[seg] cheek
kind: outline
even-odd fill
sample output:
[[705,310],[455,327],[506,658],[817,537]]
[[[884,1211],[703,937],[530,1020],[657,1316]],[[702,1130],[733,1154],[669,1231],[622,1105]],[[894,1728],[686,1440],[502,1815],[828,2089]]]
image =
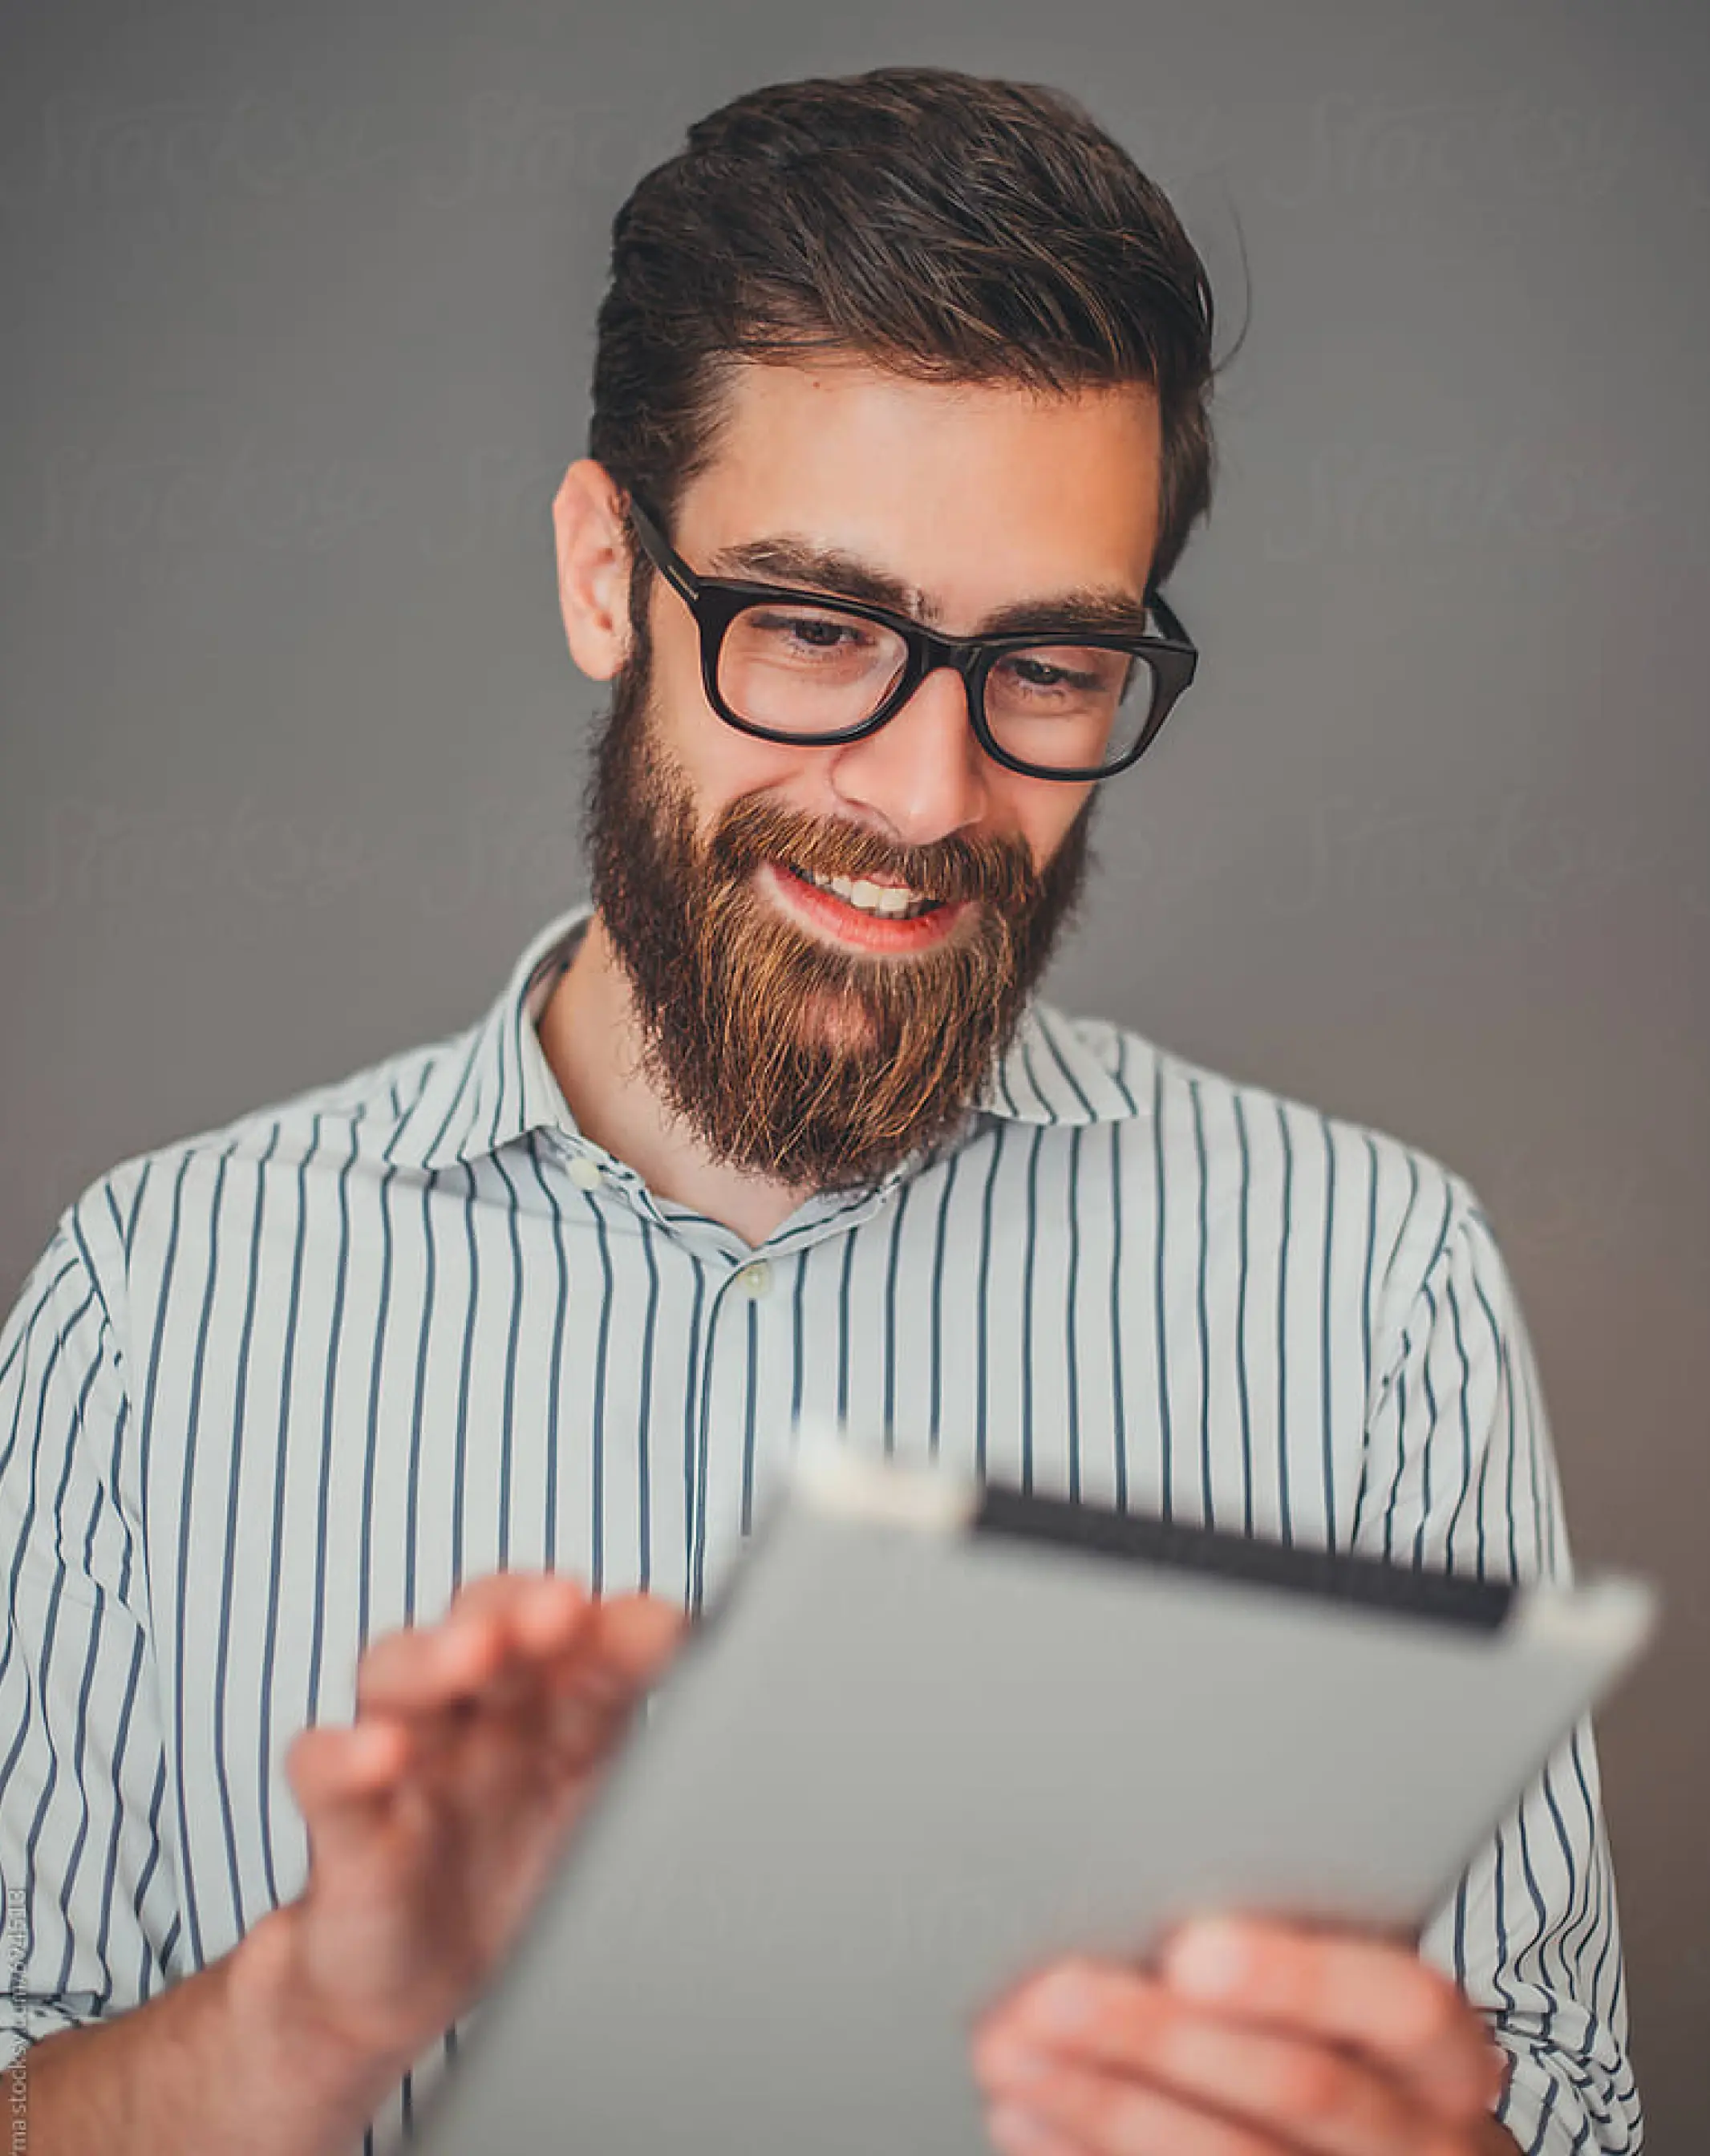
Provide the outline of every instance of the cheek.
[[686,675],[675,666],[655,677],[650,721],[658,747],[686,783],[697,807],[697,821],[705,837],[729,804],[751,793],[784,790],[800,783],[800,758],[777,746],[747,736],[724,723],[706,702],[697,671]]
[[1018,832],[1029,844],[1035,870],[1041,870],[1059,850],[1092,790],[1086,785],[1057,785],[1047,781],[1017,780],[1016,790],[1007,793],[998,804],[1008,818],[1009,828]]
[[799,754],[746,737],[710,716],[707,724],[716,730],[716,737],[709,739],[700,731],[683,747],[683,766],[697,805],[697,821],[703,840],[710,836],[724,813],[736,803],[749,797],[760,797],[815,817],[830,814],[828,802],[814,790],[811,773],[804,769]]
[[726,810],[740,800],[757,795],[813,817],[829,818],[836,814],[836,800],[827,783],[828,753],[768,742],[730,726],[698,701],[695,705],[660,713],[661,739],[686,780],[697,806],[697,821],[703,836],[709,834]]

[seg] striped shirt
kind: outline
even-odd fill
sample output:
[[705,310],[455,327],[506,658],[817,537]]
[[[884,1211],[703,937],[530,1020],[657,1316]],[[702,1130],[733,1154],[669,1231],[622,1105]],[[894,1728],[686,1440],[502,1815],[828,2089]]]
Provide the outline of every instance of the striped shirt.
[[[612,1593],[642,1587],[696,1609],[724,1575],[803,1423],[843,1425],[851,1443],[949,1461],[1040,1491],[1494,1578],[1568,1576],[1556,1473],[1527,1334],[1488,1225],[1464,1183],[1399,1142],[1189,1065],[1127,1032],[1035,1005],[985,1098],[953,1141],[867,1189],[812,1197],[760,1247],[665,1199],[579,1133],[541,1048],[536,1023],[588,916],[579,909],[542,932],[480,1024],[333,1085],[120,1165],[66,1210],[0,1335],[0,1530],[13,1614],[0,1666],[0,1854],[12,1948],[8,2050],[65,2025],[120,2013],[219,1956],[306,1878],[306,1840],[282,1774],[283,1751],[306,1723],[348,1719],[363,1644],[402,1623],[435,1619],[461,1581],[502,1568],[556,1567]],[[1512,2062],[1505,2119],[1523,2149],[1555,2155],[1640,2147],[1614,1896],[1589,1731],[1578,1732],[1470,1869],[1425,1940],[1491,2020]],[[421,2058],[367,2132],[369,2150],[400,2144],[456,2030]]]

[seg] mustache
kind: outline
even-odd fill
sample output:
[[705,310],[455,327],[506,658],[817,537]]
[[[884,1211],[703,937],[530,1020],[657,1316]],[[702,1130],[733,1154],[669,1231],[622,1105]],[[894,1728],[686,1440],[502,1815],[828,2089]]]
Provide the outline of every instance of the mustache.
[[817,818],[757,796],[746,796],[732,803],[722,814],[708,844],[708,865],[719,875],[736,881],[763,861],[780,860],[821,876],[882,879],[906,885],[921,896],[939,902],[985,901],[1006,912],[1031,907],[1040,899],[1042,886],[1024,841],[1018,837],[956,834],[921,847],[899,844],[870,829],[840,819]]

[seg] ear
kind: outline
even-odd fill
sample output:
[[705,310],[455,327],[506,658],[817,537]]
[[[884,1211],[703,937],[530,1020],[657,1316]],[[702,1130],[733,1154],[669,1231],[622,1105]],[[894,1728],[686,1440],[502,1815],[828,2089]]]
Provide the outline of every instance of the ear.
[[623,496],[604,467],[584,458],[570,465],[554,499],[553,510],[559,598],[569,649],[581,671],[595,680],[610,680],[627,657],[631,639],[629,611],[630,558]]

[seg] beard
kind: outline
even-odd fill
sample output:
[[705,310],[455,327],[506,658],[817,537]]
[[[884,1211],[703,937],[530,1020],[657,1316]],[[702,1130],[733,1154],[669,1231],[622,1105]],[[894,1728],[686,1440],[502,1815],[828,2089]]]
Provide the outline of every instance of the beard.
[[[862,1188],[951,1134],[981,1096],[1078,901],[1090,861],[1090,796],[1042,870],[1019,837],[956,834],[927,846],[901,846],[852,823],[814,818],[755,792],[730,803],[702,839],[688,780],[660,747],[651,711],[651,645],[643,627],[615,687],[588,789],[586,833],[594,904],[629,986],[646,1080],[716,1160],[790,1186],[829,1190]],[[891,880],[932,901],[972,905],[943,941],[913,955],[878,957],[823,942],[793,921],[757,888],[757,872],[767,862],[817,875]]]

